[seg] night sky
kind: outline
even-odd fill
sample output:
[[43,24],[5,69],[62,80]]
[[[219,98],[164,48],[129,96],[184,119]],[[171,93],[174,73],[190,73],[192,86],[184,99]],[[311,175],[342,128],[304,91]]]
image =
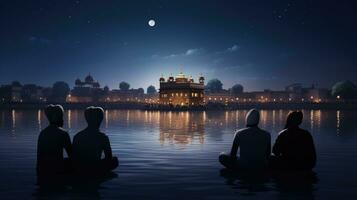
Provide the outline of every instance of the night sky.
[[[357,7],[352,0],[321,1],[305,0],[287,1],[250,0],[242,1],[182,1],[153,1],[135,0],[125,1],[113,0],[79,1],[68,0],[24,1],[10,0],[0,2],[0,85],[17,79],[22,83],[34,83],[45,86],[50,86],[56,81],[62,80],[68,82],[72,87],[76,78],[83,78],[89,73],[103,85],[107,85],[112,89],[118,87],[120,81],[127,81],[135,88],[141,87],[145,88],[151,84],[158,86],[158,80],[162,73],[167,77],[171,73],[176,74],[181,71],[196,78],[202,73],[207,79],[216,78],[222,80],[225,89],[236,83],[242,84],[246,91],[268,89],[282,89],[288,84],[298,82],[308,85],[315,84],[322,87],[329,87],[336,81],[349,79],[357,84]],[[154,19],[157,24],[151,28],[148,24],[149,19]]]

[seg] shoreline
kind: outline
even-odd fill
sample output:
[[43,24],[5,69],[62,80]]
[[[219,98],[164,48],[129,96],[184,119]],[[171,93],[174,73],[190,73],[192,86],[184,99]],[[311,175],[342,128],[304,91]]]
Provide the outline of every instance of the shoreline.
[[0,109],[44,109],[47,105],[52,104],[58,104],[62,105],[66,109],[84,109],[89,106],[99,106],[105,109],[120,109],[156,111],[194,111],[227,110],[231,110],[250,109],[252,108],[269,110],[278,109],[308,109],[317,110],[321,109],[326,110],[357,110],[357,103],[342,102],[324,103],[261,103],[251,103],[229,104],[226,105],[218,103],[214,104],[208,104],[204,106],[194,107],[181,107],[165,106],[154,104],[126,103],[63,103],[57,103],[54,102],[50,103],[4,103],[0,104]]

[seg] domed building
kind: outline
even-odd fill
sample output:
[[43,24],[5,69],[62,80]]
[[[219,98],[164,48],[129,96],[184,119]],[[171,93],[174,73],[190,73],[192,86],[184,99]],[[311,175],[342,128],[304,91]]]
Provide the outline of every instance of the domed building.
[[94,81],[93,77],[90,74],[85,77],[84,81],[81,81],[78,77],[75,82],[75,87],[86,87],[99,88],[100,86],[100,84],[98,82]]
[[162,77],[159,79],[160,83],[159,96],[159,100],[160,104],[166,105],[181,106],[198,106],[204,104],[204,78],[201,76],[198,83],[195,83],[193,78],[187,78],[186,75],[181,72],[175,78],[171,75],[167,80],[167,81]]
[[83,103],[90,102],[98,100],[101,96],[104,90],[105,89],[100,88],[100,86],[99,82],[95,81],[93,77],[89,74],[88,73],[83,82],[81,79],[77,78],[75,81],[75,85],[73,89],[71,91],[71,95],[67,98],[67,102],[78,103]]

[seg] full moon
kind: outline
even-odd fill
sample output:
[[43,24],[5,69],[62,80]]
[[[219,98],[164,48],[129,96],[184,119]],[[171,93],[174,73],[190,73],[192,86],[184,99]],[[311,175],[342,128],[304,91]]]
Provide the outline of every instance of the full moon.
[[150,27],[154,27],[155,25],[155,20],[152,19],[148,21],[148,23]]

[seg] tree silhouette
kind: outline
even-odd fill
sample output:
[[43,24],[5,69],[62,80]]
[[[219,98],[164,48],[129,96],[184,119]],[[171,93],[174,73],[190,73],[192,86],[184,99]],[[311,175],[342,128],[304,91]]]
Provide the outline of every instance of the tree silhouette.
[[156,88],[152,85],[150,85],[147,89],[147,94],[153,94],[157,93],[157,92]]
[[119,86],[120,90],[126,91],[129,90],[130,86],[130,84],[124,81],[123,81],[121,82],[120,82]]
[[52,95],[55,101],[65,101],[68,94],[69,94],[70,90],[69,86],[66,82],[62,81],[58,81],[53,84]]
[[138,88],[138,93],[140,94],[144,94],[144,89],[142,88]]
[[222,82],[218,79],[212,79],[207,83],[206,87],[206,91],[207,90],[212,93],[215,93],[220,92],[224,89],[222,88],[223,86]]
[[13,81],[11,85],[15,87],[22,87],[21,83],[18,81]]
[[334,97],[340,96],[343,99],[349,99],[357,97],[357,88],[353,82],[346,80],[348,81],[341,81],[336,83],[332,88],[331,95]]
[[232,95],[237,95],[243,93],[243,86],[239,84],[235,84],[235,86],[234,84],[230,90]]

